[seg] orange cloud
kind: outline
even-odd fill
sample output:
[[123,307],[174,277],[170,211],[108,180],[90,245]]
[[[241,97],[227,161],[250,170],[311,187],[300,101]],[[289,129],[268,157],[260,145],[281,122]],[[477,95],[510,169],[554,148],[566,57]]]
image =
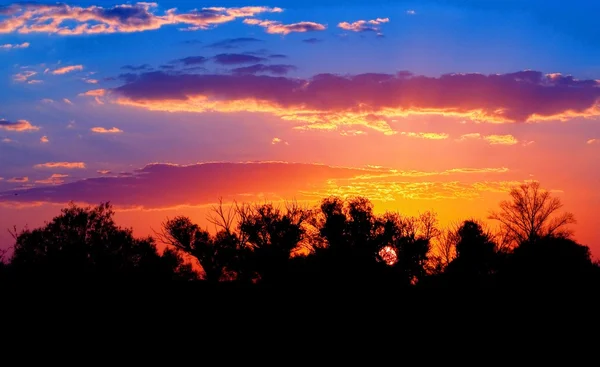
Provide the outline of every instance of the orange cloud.
[[37,74],[37,72],[29,70],[19,73],[18,73],[13,76],[13,80],[19,82],[29,82],[34,81],[29,79]]
[[350,31],[357,32],[366,32],[368,31],[379,32],[380,28],[379,25],[389,22],[389,18],[378,18],[374,20],[362,20],[356,21],[352,23],[346,22],[340,22],[338,25],[339,28]]
[[591,139],[587,141],[587,144],[596,144],[600,142],[598,139]]
[[111,173],[111,171],[109,170],[98,170],[97,173],[104,175]]
[[19,120],[15,122],[12,122],[2,119],[0,121],[0,129],[8,131],[20,132],[31,131],[39,131],[40,127],[32,125],[29,121],[25,120]]
[[251,6],[235,8],[215,7],[210,7],[179,14],[176,9],[170,9],[161,15],[156,14],[157,3],[139,2],[135,4],[116,5],[108,8],[98,6],[82,7],[63,4],[47,4],[25,3],[10,5],[11,13],[0,13],[0,33],[9,33],[16,32],[24,34],[31,33],[49,33],[68,36],[88,34],[119,33],[139,32],[159,29],[166,25],[182,25],[187,30],[199,30],[204,29],[241,18],[251,17],[261,13],[273,13],[282,12],[282,8],[275,8],[259,6]]
[[85,169],[86,167],[85,163],[81,162],[49,162],[41,164],[37,164],[32,167],[37,168],[54,168],[75,169]]
[[288,143],[288,142],[282,140],[282,139],[276,137],[272,139],[272,143],[273,145],[278,144],[290,145]]
[[26,42],[25,42],[21,44],[6,44],[0,45],[0,50],[20,49],[21,49],[30,47],[30,43]]
[[[160,72],[145,73],[110,91],[111,102],[156,111],[183,112],[244,112],[269,113],[296,124],[295,128],[333,131],[354,130],[361,126],[390,135],[397,134],[390,123],[396,118],[417,115],[436,115],[468,119],[478,122],[501,123],[530,122],[600,116],[600,83],[588,80],[550,78],[537,71],[525,71],[507,74],[449,74],[438,77],[416,76],[406,72],[395,74],[364,74],[348,76],[322,74],[306,79],[250,75],[171,74]],[[509,140],[491,136],[487,141],[496,144],[508,144]]]
[[40,142],[43,143],[49,143],[49,140],[47,136],[43,136],[40,138]]
[[304,21],[296,23],[290,24],[282,24],[281,22],[268,20],[262,20],[252,18],[242,21],[246,24],[253,25],[257,25],[265,28],[267,33],[272,34],[279,34],[286,35],[290,33],[295,32],[302,33],[310,31],[323,31],[327,28],[325,25],[313,22]]
[[25,183],[29,181],[29,178],[27,177],[13,177],[15,178],[8,179],[7,182],[12,183]]
[[98,97],[103,96],[106,94],[106,90],[104,89],[93,89],[95,90],[90,90],[80,94],[82,96],[91,96]]
[[64,98],[63,97],[63,102],[70,105],[73,105],[72,101],[68,100],[70,99]]
[[433,140],[444,140],[449,138],[449,135],[445,133],[425,133],[421,132],[417,133],[413,132],[403,132],[400,134],[410,137]]
[[514,136],[510,135],[491,135],[483,137],[485,138],[483,139],[487,141],[491,144],[494,145],[514,145],[518,143],[518,141]]
[[[457,141],[480,140],[482,139],[492,145],[515,145],[519,143],[519,142],[514,136],[510,135],[493,135],[483,136],[478,133],[468,133],[470,134],[465,134],[460,137]],[[527,141],[523,142],[523,146],[527,146],[533,144],[533,141]]]
[[52,71],[51,74],[56,75],[62,75],[70,72],[83,70],[84,69],[83,65],[70,65],[72,66],[68,66],[62,67]]
[[56,185],[64,183],[64,178],[68,177],[68,175],[64,174],[52,174],[49,178],[42,180],[36,180],[35,183],[42,184],[49,184]]
[[108,129],[103,127],[95,127],[91,128],[91,132],[105,134],[121,133],[124,131],[120,129],[115,127],[113,127]]

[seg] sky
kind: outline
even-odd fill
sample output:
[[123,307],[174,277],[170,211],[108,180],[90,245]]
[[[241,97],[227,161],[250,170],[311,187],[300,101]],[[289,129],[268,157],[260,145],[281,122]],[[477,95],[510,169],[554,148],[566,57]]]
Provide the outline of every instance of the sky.
[[600,156],[600,29],[596,24],[600,3],[586,0],[559,1],[475,0],[366,1],[340,0],[256,2],[230,1],[201,2],[168,0],[156,2],[81,1],[73,2],[0,2],[0,248],[9,248],[12,240],[5,228],[35,228],[54,217],[69,202],[93,205],[109,201],[115,206],[117,222],[140,235],[151,235],[167,218],[183,214],[204,225],[211,207],[219,201],[281,202],[295,200],[312,206],[328,195],[369,197],[378,212],[389,210],[411,215],[434,209],[442,226],[473,218],[485,219],[514,185],[535,180],[562,200],[565,209],[575,214],[574,236],[599,258]]

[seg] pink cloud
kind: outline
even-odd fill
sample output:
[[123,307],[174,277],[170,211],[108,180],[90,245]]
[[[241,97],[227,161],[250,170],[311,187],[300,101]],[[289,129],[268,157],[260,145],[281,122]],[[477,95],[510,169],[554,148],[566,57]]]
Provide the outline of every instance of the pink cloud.
[[413,115],[439,115],[492,123],[536,122],[550,120],[566,120],[600,116],[600,83],[593,80],[578,80],[566,77],[549,77],[537,71],[524,71],[507,74],[448,74],[437,77],[417,76],[406,72],[395,74],[364,74],[345,76],[330,74],[320,74],[308,79],[277,77],[262,75],[230,75],[172,74],[160,72],[144,73],[111,91],[109,100],[113,103],[156,111],[183,112],[251,112],[270,113],[297,124],[297,129],[316,129],[333,131],[343,129],[357,130],[359,125],[390,135],[396,134],[390,122],[395,118]]
[[356,32],[365,32],[369,31],[378,32],[380,31],[380,26],[381,24],[389,22],[389,18],[378,18],[374,20],[362,20],[356,21],[352,23],[346,22],[342,22],[338,24],[338,27],[345,30]]
[[7,182],[12,183],[25,183],[29,181],[29,178],[27,177],[13,177],[15,178],[8,179]]
[[106,134],[110,134],[121,133],[124,131],[120,129],[115,127],[109,128],[108,129],[103,127],[94,127],[90,129],[92,130],[91,131],[95,133]]
[[19,120],[15,122],[11,122],[6,120],[0,120],[0,129],[8,131],[20,132],[33,131],[38,131],[40,128],[37,126],[33,126],[29,121],[25,120]]
[[18,73],[13,76],[13,80],[17,81],[18,82],[31,82],[30,78],[38,74],[37,73],[37,72],[29,70],[28,71],[24,71],[20,73]]
[[68,66],[62,67],[52,71],[51,74],[56,75],[60,75],[68,73],[75,71],[80,71],[84,69],[83,65],[71,65],[73,66]]
[[204,8],[183,13],[178,13],[176,9],[170,9],[162,14],[156,14],[157,3],[137,2],[139,3],[118,5],[106,8],[99,6],[80,7],[63,4],[47,4],[25,3],[11,5],[10,12],[0,13],[0,33],[50,33],[62,35],[72,35],[114,33],[125,33],[155,30],[167,25],[177,25],[184,26],[186,30],[198,30],[205,29],[240,18],[245,18],[264,13],[276,13],[284,11],[280,8],[257,6],[251,6],[234,8],[216,7]]
[[257,25],[265,28],[267,33],[272,34],[279,34],[286,35],[290,33],[296,32],[301,33],[312,31],[324,31],[327,27],[324,25],[319,23],[304,21],[296,23],[290,24],[282,24],[281,22],[268,20],[262,20],[252,18],[242,21],[246,24],[253,25]]
[[85,163],[81,162],[49,162],[41,164],[37,164],[32,167],[37,168],[54,168],[75,169],[85,169],[86,167]]
[[52,174],[51,176],[46,179],[40,180],[36,180],[35,183],[42,184],[47,184],[58,185],[64,183],[64,178],[68,177],[70,175],[62,174]]
[[43,143],[49,143],[49,140],[47,136],[43,136],[40,138],[40,142]]

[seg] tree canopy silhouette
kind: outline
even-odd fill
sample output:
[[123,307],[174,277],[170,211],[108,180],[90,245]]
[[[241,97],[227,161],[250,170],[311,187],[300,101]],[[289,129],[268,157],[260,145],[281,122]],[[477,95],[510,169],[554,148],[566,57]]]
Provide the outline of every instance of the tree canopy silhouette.
[[131,229],[124,229],[117,226],[113,220],[114,211],[109,203],[103,203],[95,207],[81,207],[71,204],[43,227],[32,230],[26,229],[18,233],[14,232],[15,242],[11,263],[11,270],[20,276],[48,279],[60,278],[65,279],[119,279],[142,280],[172,280],[176,279],[189,280],[195,278],[195,274],[177,252],[169,251],[159,254],[152,238],[137,239],[133,237]]
[[568,224],[575,223],[571,213],[560,214],[561,202],[534,182],[515,187],[510,193],[511,200],[501,202],[499,211],[489,216],[501,222],[501,231],[495,234],[477,219],[469,219],[444,230],[440,229],[435,212],[425,212],[417,216],[405,216],[396,212],[376,213],[372,202],[364,197],[341,198],[331,197],[323,199],[318,207],[305,208],[294,202],[279,206],[272,204],[233,204],[226,209],[221,200],[207,219],[216,227],[211,233],[183,215],[167,219],[155,236],[167,247],[162,252],[158,250],[152,237],[135,238],[131,230],[115,225],[113,207],[107,202],[94,207],[82,207],[71,204],[57,216],[40,228],[13,233],[15,239],[14,250],[8,261],[0,261],[0,279],[71,280],[133,280],[156,281],[195,280],[212,288],[227,284],[253,287],[257,284],[284,290],[295,284],[334,289],[366,285],[370,288],[381,285],[397,289],[411,287],[443,287],[447,285],[494,286],[577,284],[598,285],[600,280],[600,266],[592,261],[589,248],[569,238]]

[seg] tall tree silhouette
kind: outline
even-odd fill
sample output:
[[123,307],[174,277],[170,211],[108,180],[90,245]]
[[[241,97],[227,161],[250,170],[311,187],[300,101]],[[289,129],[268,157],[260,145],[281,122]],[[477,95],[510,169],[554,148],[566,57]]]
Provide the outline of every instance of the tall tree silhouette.
[[571,233],[567,226],[575,222],[573,214],[568,212],[562,213],[557,212],[562,206],[560,199],[551,196],[549,192],[540,188],[539,182],[529,182],[514,188],[510,191],[511,200],[505,200],[500,203],[500,210],[491,212],[489,218],[500,222],[503,229],[510,236],[518,243],[530,241],[546,236],[555,236],[568,237]]
[[162,256],[158,254],[152,238],[137,239],[133,237],[131,229],[124,229],[117,226],[113,220],[114,211],[109,203],[104,203],[94,207],[79,207],[73,204],[62,210],[61,214],[41,228],[15,233],[14,253],[11,262],[11,270],[23,276],[42,277],[46,279],[120,279],[150,280],[193,279],[193,273],[180,257],[168,252]]
[[484,280],[495,272],[497,267],[496,260],[496,246],[493,240],[493,236],[483,228],[482,224],[474,220],[467,220],[460,226],[456,232],[456,257],[449,265],[447,270],[450,275],[457,277],[463,282],[479,282]]

